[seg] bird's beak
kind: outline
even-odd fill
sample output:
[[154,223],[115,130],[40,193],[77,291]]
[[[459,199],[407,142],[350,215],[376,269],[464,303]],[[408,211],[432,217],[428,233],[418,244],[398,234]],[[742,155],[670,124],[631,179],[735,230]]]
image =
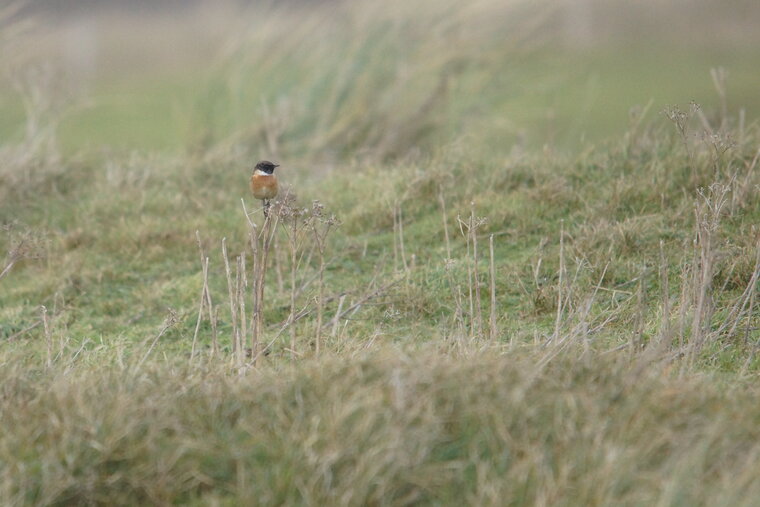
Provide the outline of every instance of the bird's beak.
[[276,164],[274,164],[275,169],[276,167],[280,167],[280,165]]

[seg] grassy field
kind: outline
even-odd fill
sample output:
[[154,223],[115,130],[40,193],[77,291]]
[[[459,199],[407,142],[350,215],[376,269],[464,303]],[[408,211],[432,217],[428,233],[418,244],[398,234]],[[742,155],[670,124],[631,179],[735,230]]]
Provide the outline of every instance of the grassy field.
[[[87,81],[65,57],[66,24],[35,17],[29,26],[0,12],[5,71],[0,89],[0,482],[2,504],[613,505],[755,505],[760,493],[760,411],[757,407],[760,327],[757,294],[760,271],[760,149],[757,33],[741,24],[760,15],[750,3],[735,2],[742,15],[696,6],[684,26],[655,21],[682,13],[683,2],[612,14],[596,3],[597,28],[590,39],[564,27],[561,5],[480,1],[466,5],[429,1],[256,7],[239,13],[222,9],[147,18],[102,14],[98,62]],[[283,196],[268,226],[246,186],[253,164],[263,158],[277,161]],[[250,236],[268,228],[272,234],[262,297],[255,298],[256,269]],[[253,342],[255,303],[262,302],[263,327]],[[636,31],[619,30],[628,18],[638,20]],[[25,45],[41,27],[49,36]],[[731,38],[718,28],[733,21]]]

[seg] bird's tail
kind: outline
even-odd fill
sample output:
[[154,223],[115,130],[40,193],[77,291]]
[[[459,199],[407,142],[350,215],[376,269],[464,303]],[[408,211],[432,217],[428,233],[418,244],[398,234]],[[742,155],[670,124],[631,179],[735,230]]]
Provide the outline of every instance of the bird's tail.
[[270,200],[268,199],[264,199],[263,202],[263,210],[264,216],[266,219],[269,215],[269,211],[271,204]]

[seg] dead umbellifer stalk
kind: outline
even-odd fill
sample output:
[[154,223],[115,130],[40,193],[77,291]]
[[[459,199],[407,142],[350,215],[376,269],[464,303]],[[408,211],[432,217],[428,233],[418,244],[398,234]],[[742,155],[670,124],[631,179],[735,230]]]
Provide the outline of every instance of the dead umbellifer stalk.
[[251,327],[251,357],[254,364],[260,353],[259,347],[264,327],[263,310],[266,268],[268,257],[280,215],[280,205],[276,201],[274,208],[265,209],[264,220],[260,228],[251,220],[243,201],[243,207],[249,226],[249,238],[253,256],[252,310]]
[[324,211],[324,207],[320,202],[315,200],[312,205],[312,215],[309,224],[313,234],[318,255],[318,280],[317,309],[317,318],[315,342],[315,353],[319,355],[321,347],[321,330],[323,317],[324,303],[324,280],[325,260],[324,256],[326,245],[326,239],[332,228],[338,224],[338,221],[334,215],[326,215]]
[[296,319],[296,302],[298,290],[296,282],[298,273],[304,253],[302,247],[306,236],[307,210],[297,206],[294,198],[290,195],[290,199],[283,200],[281,208],[281,220],[284,225],[283,229],[287,237],[287,243],[290,261],[290,310],[287,323],[290,333],[290,350],[291,358],[295,359],[297,354],[296,347],[297,336],[295,323]]

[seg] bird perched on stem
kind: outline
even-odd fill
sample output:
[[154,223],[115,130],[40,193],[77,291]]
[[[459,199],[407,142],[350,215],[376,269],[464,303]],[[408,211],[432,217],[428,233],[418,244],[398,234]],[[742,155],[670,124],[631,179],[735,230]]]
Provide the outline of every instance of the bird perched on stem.
[[270,200],[276,197],[278,193],[278,184],[276,176],[274,174],[274,169],[280,166],[268,161],[261,161],[256,164],[250,180],[250,184],[252,192],[255,198],[263,200],[263,206],[264,216],[267,218],[270,206]]

